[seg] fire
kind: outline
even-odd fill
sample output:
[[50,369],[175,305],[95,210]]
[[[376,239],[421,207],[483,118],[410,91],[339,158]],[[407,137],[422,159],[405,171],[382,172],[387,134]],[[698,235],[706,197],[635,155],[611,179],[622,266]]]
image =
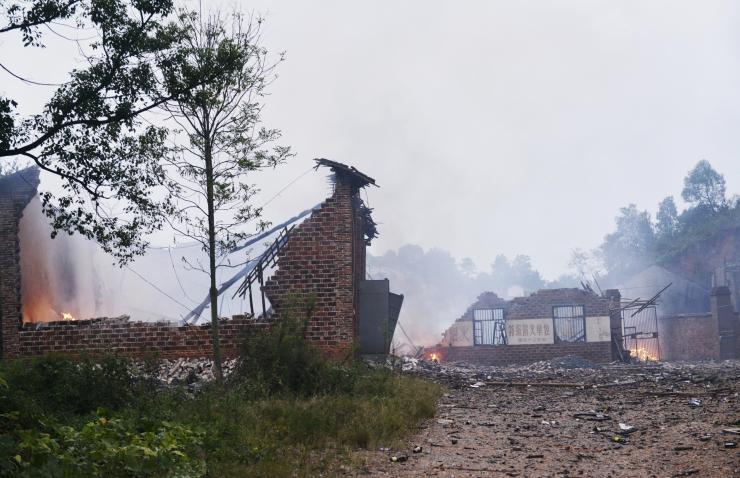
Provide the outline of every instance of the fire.
[[72,314],[68,313],[62,313],[62,320],[69,321],[77,320]]
[[439,362],[439,357],[437,353],[432,353],[430,356],[431,361],[437,363]]
[[648,350],[641,347],[630,351],[632,356],[637,358],[642,361],[658,361],[658,357],[653,354]]

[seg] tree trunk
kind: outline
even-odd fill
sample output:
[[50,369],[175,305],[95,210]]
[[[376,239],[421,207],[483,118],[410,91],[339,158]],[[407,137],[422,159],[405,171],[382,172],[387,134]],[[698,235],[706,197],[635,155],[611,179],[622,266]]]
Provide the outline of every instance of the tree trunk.
[[210,288],[209,291],[211,315],[212,332],[212,344],[214,367],[214,373],[216,380],[220,382],[223,378],[220,345],[219,323],[218,310],[218,295],[216,283],[216,255],[215,244],[216,240],[215,235],[214,176],[212,150],[212,146],[210,138],[206,138],[204,148],[207,189],[208,229],[208,244]]

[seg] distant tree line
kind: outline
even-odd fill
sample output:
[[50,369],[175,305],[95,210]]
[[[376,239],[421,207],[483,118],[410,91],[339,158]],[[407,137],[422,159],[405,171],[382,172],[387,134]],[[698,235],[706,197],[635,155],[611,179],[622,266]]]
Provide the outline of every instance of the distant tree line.
[[626,278],[652,264],[670,264],[693,246],[722,234],[735,233],[740,227],[740,202],[737,196],[727,198],[725,177],[715,170],[707,160],[701,160],[685,177],[681,196],[687,206],[680,212],[672,195],[668,196],[659,203],[655,221],[646,210],[640,211],[634,203],[622,208],[616,219],[616,229],[607,235],[598,250],[592,252],[594,257],[601,260],[607,281],[611,283]]
[[[406,244],[396,251],[390,250],[381,256],[368,256],[368,270],[370,277],[375,279],[388,278],[394,291],[405,294],[401,324],[415,343],[436,343],[442,331],[449,326],[450,320],[459,317],[482,291],[492,291],[505,298],[522,295],[547,287],[580,287],[578,277],[574,274],[564,275],[554,281],[546,281],[533,266],[529,256],[518,255],[511,259],[503,255],[497,255],[487,270],[479,271],[471,258],[456,259],[447,251],[439,249],[424,250],[421,246]],[[397,332],[397,337],[403,342],[402,332]]]
[[686,175],[681,196],[687,206],[680,212],[673,197],[669,196],[661,201],[654,221],[650,213],[632,204],[622,208],[615,220],[615,229],[606,235],[602,244],[594,250],[574,249],[570,259],[570,271],[554,280],[547,280],[534,268],[528,255],[518,255],[512,258],[498,254],[486,270],[479,270],[470,258],[456,259],[447,251],[439,249],[425,250],[419,245],[405,245],[396,250],[368,258],[368,270],[373,278],[389,278],[394,289],[405,294],[404,316],[426,318],[408,322],[408,332],[416,339],[423,339],[428,333],[438,337],[437,332],[449,325],[450,318],[459,316],[481,291],[493,291],[503,298],[525,295],[543,288],[580,287],[586,282],[596,290],[617,285],[623,280],[651,265],[670,263],[691,247],[721,234],[740,232],[740,202],[737,197],[727,198],[724,176],[714,170],[708,161],[702,160]]

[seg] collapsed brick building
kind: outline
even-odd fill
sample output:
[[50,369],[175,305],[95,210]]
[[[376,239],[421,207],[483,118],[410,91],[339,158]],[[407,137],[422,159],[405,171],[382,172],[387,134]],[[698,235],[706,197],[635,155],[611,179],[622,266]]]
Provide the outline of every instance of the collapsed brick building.
[[658,315],[655,304],[650,301],[622,301],[620,292],[615,289],[608,290],[602,295],[584,289],[544,289],[525,297],[518,297],[507,301],[490,292],[482,293],[475,303],[445,331],[439,344],[426,350],[427,358],[448,361],[458,361],[491,365],[527,363],[570,355],[578,356],[599,363],[624,360],[635,357],[645,360],[709,360],[732,359],[740,356],[740,317],[733,307],[730,290],[726,287],[715,287],[710,296],[711,310],[705,313]]
[[611,290],[603,297],[592,292],[579,289],[544,289],[525,297],[519,297],[508,301],[500,298],[493,291],[482,294],[474,304],[444,332],[443,341],[426,353],[431,357],[447,361],[461,361],[491,365],[499,365],[532,362],[570,355],[577,355],[595,362],[607,362],[620,353],[621,341],[612,339],[620,336],[619,291]]
[[[291,300],[312,300],[305,337],[329,357],[343,359],[367,348],[370,352],[387,353],[392,334],[400,309],[399,296],[390,293],[388,281],[365,281],[366,247],[376,235],[375,223],[359,195],[361,189],[376,181],[351,167],[330,160],[317,160],[317,165],[331,169],[333,182],[333,193],[311,212],[310,216],[289,231],[274,258],[277,266],[269,277],[260,278],[260,288],[271,304],[271,308],[258,315],[246,314],[222,319],[220,325],[221,346],[224,356],[236,355],[241,340],[252,332],[287,313]],[[27,207],[40,207],[33,199],[38,196],[39,172],[38,168],[28,168],[0,179],[0,357],[5,358],[28,357],[52,352],[70,354],[113,352],[136,357],[155,355],[165,358],[211,356],[211,325],[181,325],[165,322],[147,322],[118,318],[113,319],[59,320],[47,322],[33,322],[23,307],[24,300],[21,284],[24,271],[21,265],[20,221]],[[384,334],[374,333],[377,323],[384,323]],[[362,294],[369,287],[375,294]]]

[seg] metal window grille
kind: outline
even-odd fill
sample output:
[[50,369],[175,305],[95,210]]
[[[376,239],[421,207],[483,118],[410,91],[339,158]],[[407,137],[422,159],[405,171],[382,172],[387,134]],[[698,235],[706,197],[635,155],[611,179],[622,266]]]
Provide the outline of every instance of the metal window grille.
[[585,342],[585,320],[584,307],[581,305],[557,306],[553,307],[553,315],[555,339],[555,343],[570,342]]
[[659,344],[657,322],[657,309],[654,305],[643,308],[641,304],[635,304],[622,309],[622,328],[623,348],[630,351],[632,357],[637,357],[641,360],[660,360],[661,354]]
[[506,340],[504,310],[503,308],[496,308],[492,309],[473,309],[474,340],[474,345],[506,345]]

